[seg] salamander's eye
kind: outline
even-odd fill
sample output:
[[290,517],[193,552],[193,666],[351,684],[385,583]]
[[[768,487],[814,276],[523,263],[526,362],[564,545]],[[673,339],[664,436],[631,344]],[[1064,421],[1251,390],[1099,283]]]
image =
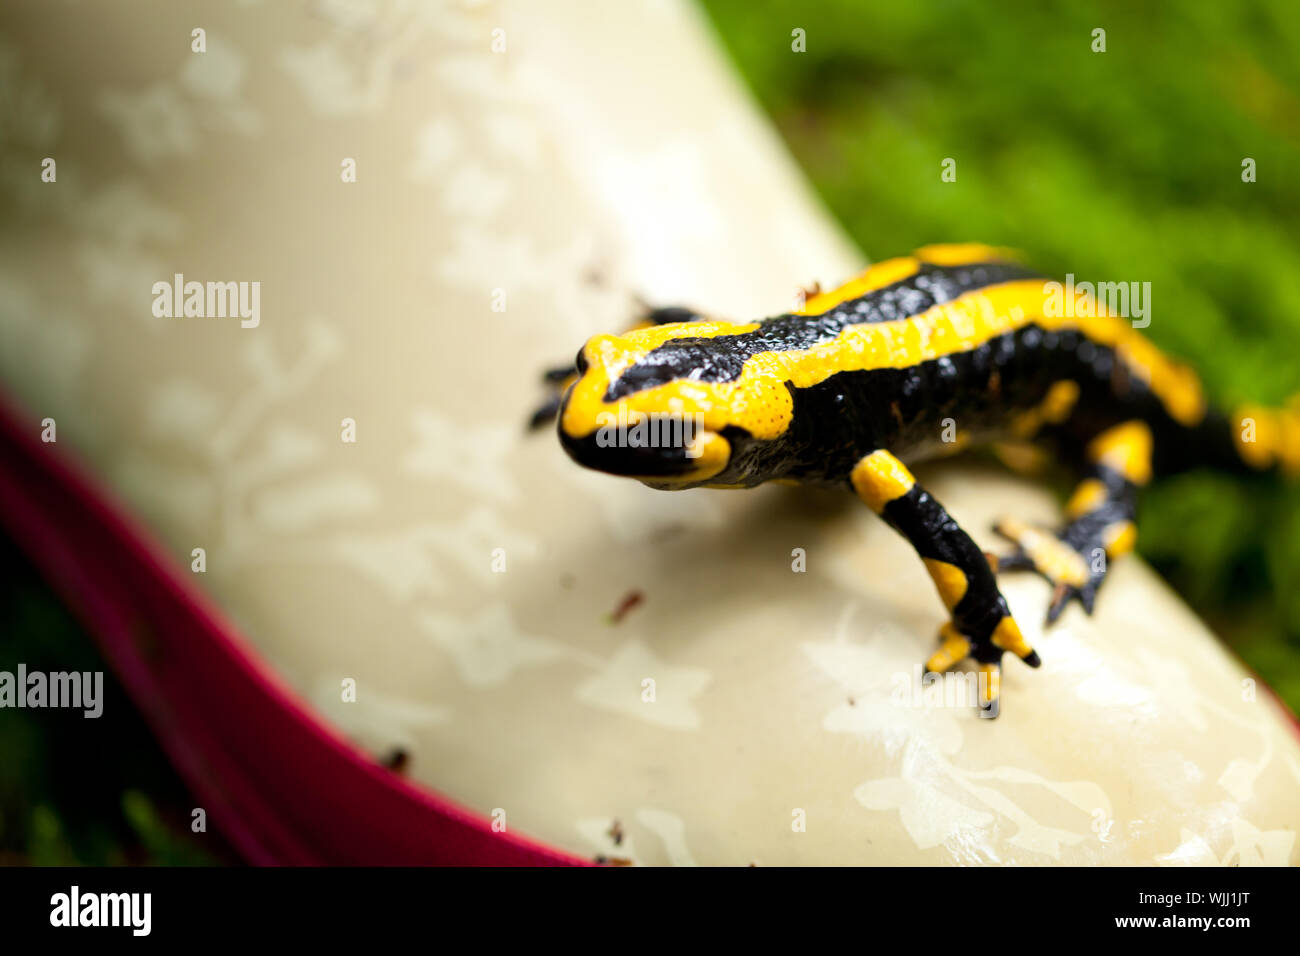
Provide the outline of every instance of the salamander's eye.
[[575,366],[579,375],[585,374],[588,369],[588,362],[585,356],[585,348],[579,350],[575,359]]

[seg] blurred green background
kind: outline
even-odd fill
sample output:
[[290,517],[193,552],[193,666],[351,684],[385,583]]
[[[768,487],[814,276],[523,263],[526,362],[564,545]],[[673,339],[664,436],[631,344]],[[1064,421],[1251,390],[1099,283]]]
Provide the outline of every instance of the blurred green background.
[[[1057,2],[956,0],[917,2],[702,0],[722,43],[829,208],[871,259],[883,259],[932,242],[976,241],[1021,248],[1030,262],[1053,276],[1152,283],[1151,339],[1198,369],[1212,398],[1228,408],[1248,398],[1278,405],[1300,390],[1300,2]],[[1141,504],[1139,550],[1295,711],[1300,711],[1300,487],[1192,473],[1150,490]],[[940,167],[946,157],[956,160],[956,182],[941,182]],[[1242,161],[1255,159],[1256,182],[1242,182]],[[807,52],[792,52],[793,30],[803,29]],[[1093,30],[1105,29],[1105,52],[1093,52]]]
[[[1300,2],[1087,3],[821,0],[811,3],[703,0],[722,43],[831,210],[870,258],[886,258],[929,242],[978,241],[1021,248],[1045,272],[1097,280],[1152,282],[1153,314],[1148,334],[1168,351],[1197,365],[1212,395],[1228,405],[1249,398],[1278,403],[1300,388],[1300,188]],[[0,709],[0,863],[200,863],[235,859],[216,833],[189,834],[189,798],[110,672],[105,716],[94,722],[72,715]],[[1190,474],[1146,494],[1140,521],[1140,550],[1295,711],[1300,702],[1300,489]],[[9,542],[0,541],[0,635],[7,657],[41,670],[104,669],[92,644]],[[956,159],[956,182],[940,182],[940,163]],[[1256,160],[1257,182],[1242,183],[1242,159]],[[791,52],[795,28],[805,31],[806,53]],[[1091,51],[1096,28],[1106,29],[1106,52]]]

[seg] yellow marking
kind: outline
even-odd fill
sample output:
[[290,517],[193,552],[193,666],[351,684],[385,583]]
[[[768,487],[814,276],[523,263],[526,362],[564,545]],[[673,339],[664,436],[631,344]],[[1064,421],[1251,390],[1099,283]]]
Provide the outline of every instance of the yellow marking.
[[858,276],[835,289],[807,298],[803,308],[793,314],[812,315],[822,315],[843,303],[915,275],[921,263],[914,257],[901,257],[880,262],[871,266]]
[[[1011,282],[956,298],[911,318],[850,326],[830,341],[806,349],[768,354],[796,387],[809,388],[842,371],[890,368],[896,369],[909,368],[923,362],[964,351],[1025,324],[1022,306],[1027,289],[1023,283]],[[755,356],[756,363],[765,356]]]
[[[574,437],[586,436],[601,427],[598,417],[602,411],[617,415],[619,403],[604,403],[603,397],[612,380],[616,380],[624,371],[651,351],[669,340],[687,337],[709,338],[743,333],[757,328],[757,324],[738,325],[713,321],[657,325],[627,333],[622,336],[600,335],[588,340],[583,350],[589,365],[588,371],[579,378],[570,391],[568,404],[561,418],[561,425],[566,433]],[[636,404],[636,409],[648,413],[673,414],[675,405],[677,414],[695,413],[696,408],[687,408],[686,395],[669,394],[679,390],[684,383],[674,383],[642,394],[662,393],[649,402]],[[699,399],[708,398],[707,389],[701,386]]]
[[[702,415],[704,428],[720,433],[728,424],[741,427],[760,440],[782,436],[793,418],[793,404],[786,382],[799,389],[811,388],[840,372],[888,368],[899,369],[971,349],[1032,322],[1050,330],[1076,328],[1094,342],[1114,348],[1132,375],[1145,381],[1177,421],[1194,425],[1204,415],[1204,399],[1194,374],[1164,356],[1125,320],[1109,316],[1046,317],[1042,313],[1046,299],[1042,279],[1015,281],[977,290],[905,319],[849,326],[831,340],[804,349],[766,352],[750,357],[736,381],[704,382],[683,378],[623,398],[629,407],[650,414]],[[752,332],[757,324],[734,325],[710,321],[662,325],[620,336],[598,336],[586,343],[585,352],[590,368],[572,388],[560,425],[572,437],[586,436],[601,426],[600,413],[618,413],[618,401],[606,403],[603,398],[612,380],[663,342],[682,337],[714,337]]]
[[[654,487],[671,488],[681,484],[703,482],[721,472],[726,466],[730,457],[730,444],[726,439],[714,432],[704,432],[695,436],[691,447],[700,452],[696,458],[688,459],[694,464],[690,470],[673,475],[643,476],[631,476],[646,484]],[[744,487],[739,485],[715,485],[712,487]]]
[[1143,422],[1134,420],[1113,427],[1100,434],[1089,443],[1087,453],[1089,460],[1105,466],[1119,473],[1136,485],[1146,485],[1151,479],[1152,434],[1149,427]]
[[1051,385],[1039,405],[1020,414],[1010,425],[1010,430],[1017,438],[1027,439],[1038,433],[1045,424],[1060,424],[1068,418],[1078,400],[1079,394],[1079,385],[1072,380],[1060,380]]
[[991,637],[991,641],[996,647],[1009,652],[1023,659],[1032,653],[1032,648],[1023,636],[1015,620],[1010,616],[1004,616],[995,628]]
[[1289,475],[1300,474],[1300,413],[1293,408],[1275,409],[1249,403],[1238,408],[1232,423],[1234,441],[1240,457],[1250,467],[1263,470],[1278,465]]
[[970,653],[971,646],[969,640],[959,632],[949,621],[940,628],[941,646],[929,659],[926,664],[926,671],[942,672],[947,670],[964,658]]
[[1060,424],[1068,418],[1078,400],[1079,394],[1079,387],[1077,383],[1071,380],[1062,380],[1053,384],[1049,389],[1041,405],[1041,409],[1044,421],[1050,424]]
[[955,266],[994,261],[1019,261],[1022,255],[1016,250],[976,243],[962,243],[958,244],[933,244],[916,249],[914,255],[923,262],[941,266]]
[[946,607],[951,611],[966,594],[969,583],[966,574],[958,567],[950,563],[934,559],[924,558],[924,563],[928,570]]
[[1000,699],[1001,673],[1001,666],[996,663],[982,663],[979,667],[979,672],[981,676],[980,699],[982,705],[986,706]]
[[1234,439],[1240,457],[1248,466],[1262,470],[1273,466],[1279,444],[1274,410],[1260,405],[1248,404],[1238,408],[1233,420]]
[[[1189,428],[1197,424],[1205,417],[1206,403],[1199,379],[1191,368],[1167,357],[1152,343],[1143,337],[1124,321],[1099,317],[1092,320],[1084,319],[1078,323],[1087,336],[1100,344],[1113,346],[1129,370],[1145,381],[1173,418]],[[1114,341],[1107,341],[1094,333],[1094,323],[1102,321],[1118,321],[1122,326]]]
[[1086,562],[1083,557],[1054,535],[1038,530],[1017,519],[1007,518],[998,523],[998,531],[1016,543],[1031,559],[1036,569],[1053,581],[1080,587],[1087,583],[1089,576]]
[[966,429],[961,429],[956,432],[951,442],[941,442],[935,450],[936,455],[940,457],[948,457],[956,455],[970,447],[973,439],[972,433]]
[[1034,476],[1042,473],[1051,461],[1050,456],[1041,448],[1029,442],[1009,439],[992,443],[992,450],[1000,461],[1009,469],[1023,475]]
[[1105,484],[1097,478],[1089,478],[1082,481],[1075,489],[1065,508],[1066,517],[1074,519],[1093,511],[1107,500],[1108,494]]
[[1137,537],[1137,530],[1132,521],[1121,521],[1110,525],[1103,529],[1102,538],[1107,554],[1114,558],[1122,556],[1130,552],[1134,548]]
[[915,485],[915,479],[906,466],[888,451],[878,450],[863,458],[854,468],[850,476],[853,487],[862,500],[877,513],[882,512],[887,503],[904,495]]

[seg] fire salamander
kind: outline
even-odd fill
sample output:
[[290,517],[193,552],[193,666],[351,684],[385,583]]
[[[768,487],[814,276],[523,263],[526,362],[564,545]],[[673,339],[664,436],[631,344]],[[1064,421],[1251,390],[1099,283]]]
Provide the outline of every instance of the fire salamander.
[[[1153,479],[1203,464],[1228,470],[1300,469],[1300,413],[1249,406],[1228,417],[1208,408],[1196,374],[1162,354],[1127,321],[1082,295],[1070,309],[1049,308],[1045,281],[1004,249],[966,244],[925,247],[906,257],[882,261],[835,290],[814,295],[796,312],[745,325],[716,321],[682,308],[657,309],[631,333],[594,336],[579,352],[574,366],[547,374],[557,393],[533,418],[536,425],[557,417],[560,442],[580,465],[639,480],[655,488],[750,487],[773,480],[846,486],[911,544],[923,561],[949,614],[925,671],[943,672],[969,656],[979,669],[983,713],[997,716],[1003,654],[1037,668],[1041,661],[1013,619],[994,575],[1001,570],[1034,569],[1055,585],[1047,620],[1050,624],[1073,598],[1089,613],[1110,561],[1134,548],[1137,493]],[[1008,518],[995,527],[1013,546],[1002,559],[985,553],[913,476],[909,465],[966,447],[1028,440],[1051,447],[1082,474],[1065,508],[1065,527],[1053,532]],[[668,442],[601,440],[611,422],[696,423]]]

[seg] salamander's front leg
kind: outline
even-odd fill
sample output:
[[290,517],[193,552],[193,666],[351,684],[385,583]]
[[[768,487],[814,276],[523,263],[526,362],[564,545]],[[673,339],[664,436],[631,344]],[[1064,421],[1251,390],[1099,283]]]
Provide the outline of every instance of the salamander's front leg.
[[988,558],[930,494],[920,487],[903,463],[886,450],[878,450],[861,459],[851,474],[851,483],[860,498],[912,544],[924,562],[952,619],[940,629],[941,647],[927,662],[926,671],[943,672],[969,655],[978,665],[982,674],[981,705],[989,716],[998,715],[1002,654],[1009,651],[1034,668],[1040,665],[1040,658],[1024,638],[999,591]]
[[1138,420],[1111,427],[1092,441],[1086,450],[1090,468],[1066,505],[1067,525],[1056,533],[1033,527],[1015,519],[1001,519],[995,529],[1017,546],[1010,555],[999,560],[999,570],[1034,569],[1056,586],[1047,613],[1047,623],[1055,622],[1071,599],[1077,599],[1087,614],[1092,612],[1097,592],[1106,575],[1110,561],[1132,550],[1136,539],[1135,516],[1138,489],[1149,482],[1151,475],[1152,435],[1148,427]]

